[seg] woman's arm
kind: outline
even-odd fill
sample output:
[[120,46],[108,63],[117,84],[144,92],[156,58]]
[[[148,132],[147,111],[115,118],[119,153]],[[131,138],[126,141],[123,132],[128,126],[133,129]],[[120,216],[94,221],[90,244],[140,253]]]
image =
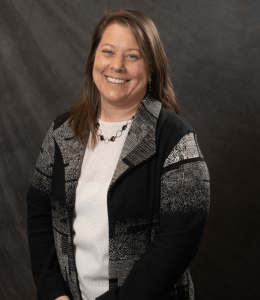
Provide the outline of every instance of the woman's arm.
[[210,194],[209,173],[207,166],[198,147],[194,134],[191,132],[183,137],[166,158],[162,168],[161,185],[160,214],[160,231],[149,244],[146,250],[134,264],[123,285],[96,298],[96,300],[139,300],[164,299],[161,295],[165,295],[172,289],[193,259],[198,250],[202,240],[207,220],[209,209]]
[[54,123],[53,123],[47,133],[43,142],[40,153],[38,157],[26,199],[27,203],[27,230],[30,256],[32,272],[37,291],[37,300],[53,300],[62,295],[67,295],[66,299],[70,297],[70,293],[62,276],[56,253],[54,241],[52,222],[51,205],[52,169],[54,161],[55,146],[53,136],[52,137]]

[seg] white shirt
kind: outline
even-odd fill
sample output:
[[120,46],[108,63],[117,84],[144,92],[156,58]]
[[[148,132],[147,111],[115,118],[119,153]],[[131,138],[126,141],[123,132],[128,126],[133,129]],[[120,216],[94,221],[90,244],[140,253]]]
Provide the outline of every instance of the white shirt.
[[[76,266],[78,274],[79,283],[83,300],[92,300],[109,290],[109,233],[107,203],[107,191],[112,178],[122,150],[127,135],[132,123],[132,120],[123,131],[121,136],[112,141],[105,143],[105,141],[99,141],[94,151],[87,148],[84,155],[81,172],[76,191],[76,197],[73,221],[73,240]],[[121,129],[128,121],[116,122],[105,122],[99,118],[100,128],[105,139],[116,135],[116,132]]]

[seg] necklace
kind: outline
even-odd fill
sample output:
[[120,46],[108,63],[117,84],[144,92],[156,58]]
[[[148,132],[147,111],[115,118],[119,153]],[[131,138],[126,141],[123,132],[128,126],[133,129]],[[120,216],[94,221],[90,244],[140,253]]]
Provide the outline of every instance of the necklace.
[[[108,143],[110,141],[115,141],[116,138],[121,136],[122,135],[122,131],[125,130],[126,130],[128,124],[130,124],[134,117],[134,115],[130,120],[126,120],[131,122],[127,123],[123,126],[122,125],[122,129],[117,131],[116,135],[111,137],[110,139],[108,138],[104,138],[104,137],[102,134],[101,136],[102,130],[99,128],[100,126],[99,122],[97,122],[96,127],[98,128],[97,133],[97,134],[100,138],[101,141],[105,141],[105,143]],[[121,133],[119,136],[118,133]],[[98,132],[99,131],[101,132]]]

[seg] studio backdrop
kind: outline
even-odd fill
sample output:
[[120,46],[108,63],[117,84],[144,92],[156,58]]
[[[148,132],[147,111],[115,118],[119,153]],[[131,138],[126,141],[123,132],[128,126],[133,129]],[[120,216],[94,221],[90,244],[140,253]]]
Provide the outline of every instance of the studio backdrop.
[[0,105],[1,124],[0,129],[0,234],[0,300],[36,300],[36,291],[31,272],[26,225],[26,195],[44,136],[54,119],[72,105],[78,94],[82,83],[93,30],[105,12],[117,8],[132,8],[142,11],[152,19],[158,29],[168,60],[173,84],[181,110],[181,114],[197,132],[199,144],[209,168],[211,185],[210,212],[202,244],[190,267],[195,289],[195,300],[259,299],[259,230],[260,226],[259,165],[260,62],[260,2],[241,0],[209,0],[187,1],[180,0],[154,1],[32,0],[1,0],[0,11]]

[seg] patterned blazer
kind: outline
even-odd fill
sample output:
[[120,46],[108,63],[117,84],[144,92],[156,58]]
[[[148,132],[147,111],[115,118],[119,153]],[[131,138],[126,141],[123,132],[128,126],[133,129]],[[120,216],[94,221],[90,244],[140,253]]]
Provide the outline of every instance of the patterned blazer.
[[[209,212],[210,198],[210,181],[208,168],[198,144],[196,132],[184,118],[163,107],[162,103],[148,94],[142,100],[134,117],[107,192],[107,203],[109,226],[109,290],[95,299],[98,300],[194,300],[194,289],[189,266],[201,244]],[[67,112],[56,118],[49,129],[42,145],[27,195],[27,229],[32,272],[36,287],[38,300],[52,300],[66,294],[70,299],[82,300],[75,261],[72,234],[72,222],[77,184],[83,159],[85,148],[74,136],[72,130],[66,121],[68,117]]]

